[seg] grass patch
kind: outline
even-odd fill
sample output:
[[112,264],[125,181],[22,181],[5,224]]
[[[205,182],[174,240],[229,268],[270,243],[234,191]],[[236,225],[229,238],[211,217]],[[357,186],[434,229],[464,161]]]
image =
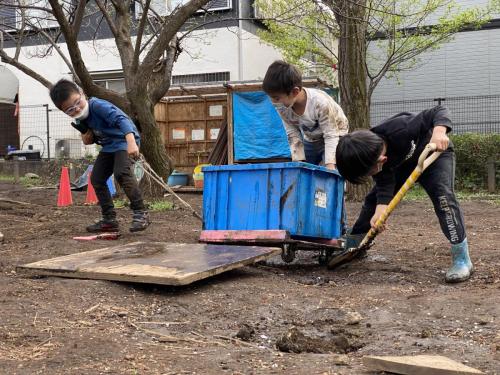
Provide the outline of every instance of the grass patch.
[[42,186],[43,184],[41,180],[42,179],[36,178],[20,177],[20,182],[23,186],[27,187]]
[[[459,201],[477,200],[481,200],[490,202],[496,205],[500,205],[500,195],[496,194],[491,194],[485,191],[473,192],[468,191],[464,190],[459,190],[461,191],[456,191],[456,195]],[[406,195],[403,199],[410,201],[417,201],[427,199],[429,199],[424,189],[419,185],[415,185]]]
[[428,197],[424,189],[419,185],[415,185],[408,191],[406,195],[403,199],[411,201],[415,201],[419,200],[428,199]]
[[[40,178],[29,178],[23,176],[19,178],[19,183],[25,187],[42,186],[43,184]],[[0,175],[0,182],[16,183],[15,182],[15,177],[10,175]]]
[[126,199],[122,199],[118,198],[113,200],[114,207],[118,209],[123,208],[127,206],[128,206],[128,201]]
[[478,200],[487,201],[492,203],[496,205],[500,205],[500,195],[498,194],[492,194],[485,191],[476,192],[458,191],[457,193],[456,191],[457,198],[461,201],[474,200]]
[[168,211],[173,209],[174,207],[173,203],[169,201],[162,200],[158,200],[156,201],[150,202],[148,205],[150,210],[153,211]]
[[[149,211],[166,211],[173,210],[174,206],[172,202],[163,200],[156,200],[154,201],[148,202],[146,205]],[[131,206],[130,205],[128,199],[124,199],[118,198],[113,200],[113,201],[115,208],[119,209],[123,208]]]
[[12,182],[13,184],[14,180],[14,176],[6,175],[0,175],[0,182]]

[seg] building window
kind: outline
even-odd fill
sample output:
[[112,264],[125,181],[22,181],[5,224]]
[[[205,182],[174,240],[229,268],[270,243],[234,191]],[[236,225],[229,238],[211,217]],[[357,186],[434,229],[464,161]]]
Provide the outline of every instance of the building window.
[[0,7],[0,31],[14,31],[17,27],[17,22],[16,9],[13,7],[15,4],[14,0],[10,0],[5,2],[5,4]]
[[[25,28],[28,30],[46,29],[59,27],[58,23],[51,12],[43,10],[52,8],[47,0],[26,0],[22,1],[16,0],[6,0],[2,1],[3,5],[0,6],[0,31],[15,31],[21,29],[23,20],[23,15],[22,8],[18,7],[21,5],[25,7],[24,16]],[[64,3],[60,2],[67,17],[69,16],[74,6],[70,2]]]
[[[187,3],[188,0],[152,0],[150,5],[150,9],[160,16],[164,16],[168,15],[177,7]],[[227,10],[232,9],[232,0],[213,0],[208,2],[209,3],[202,8],[196,12],[216,11]],[[138,19],[142,16],[142,5],[136,2],[135,1],[133,5],[135,10],[135,18]]]
[[[107,89],[112,90],[123,95],[126,91],[125,82],[124,83],[123,72],[119,71],[107,71],[105,72],[92,72],[91,75],[95,84]],[[225,72],[203,73],[179,75],[173,75],[171,85],[177,85],[196,83],[225,82],[230,80],[230,72]]]
[[94,79],[94,83],[100,86],[105,88],[116,92],[122,94],[126,92],[126,90],[125,83],[123,78],[114,78],[112,79]]
[[214,73],[202,73],[198,74],[176,75],[172,76],[172,84],[177,85],[191,83],[217,82],[230,81],[230,72],[216,72]]

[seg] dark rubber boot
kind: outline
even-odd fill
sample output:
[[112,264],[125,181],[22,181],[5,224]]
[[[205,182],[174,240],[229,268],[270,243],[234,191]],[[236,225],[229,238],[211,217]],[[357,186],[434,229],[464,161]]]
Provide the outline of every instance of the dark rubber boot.
[[150,224],[151,222],[149,217],[149,213],[146,211],[142,211],[136,210],[138,211],[134,211],[132,223],[129,229],[131,233],[132,232],[136,232],[145,230]]
[[91,233],[110,232],[118,232],[119,230],[119,225],[116,219],[114,218],[104,218],[94,224],[87,226],[86,230]]

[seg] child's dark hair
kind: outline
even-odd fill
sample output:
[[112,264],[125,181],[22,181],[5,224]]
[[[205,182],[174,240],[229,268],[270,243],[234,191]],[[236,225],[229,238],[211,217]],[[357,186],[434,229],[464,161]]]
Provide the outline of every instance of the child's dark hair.
[[283,94],[289,95],[294,87],[302,88],[302,74],[297,67],[284,61],[279,60],[272,63],[269,67],[263,81],[263,90],[268,94]]
[[80,88],[73,82],[65,79],[61,79],[55,84],[51,87],[50,91],[50,95],[51,99],[56,107],[60,109],[62,104],[71,96],[71,94],[80,92]]
[[347,180],[355,184],[363,183],[367,178],[370,171],[376,164],[380,155],[381,155],[384,147],[384,141],[381,137],[369,130],[359,130],[346,135],[340,138],[336,151],[336,165],[340,174]]

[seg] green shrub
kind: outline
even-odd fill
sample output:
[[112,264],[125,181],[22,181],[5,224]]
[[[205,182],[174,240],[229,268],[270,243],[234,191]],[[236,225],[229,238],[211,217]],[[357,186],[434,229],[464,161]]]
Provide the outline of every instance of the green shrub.
[[455,183],[457,189],[473,191],[483,190],[487,188],[487,161],[491,156],[497,161],[496,168],[496,185],[500,186],[500,134],[479,134],[467,133],[450,136],[455,146],[456,160],[456,176]]

